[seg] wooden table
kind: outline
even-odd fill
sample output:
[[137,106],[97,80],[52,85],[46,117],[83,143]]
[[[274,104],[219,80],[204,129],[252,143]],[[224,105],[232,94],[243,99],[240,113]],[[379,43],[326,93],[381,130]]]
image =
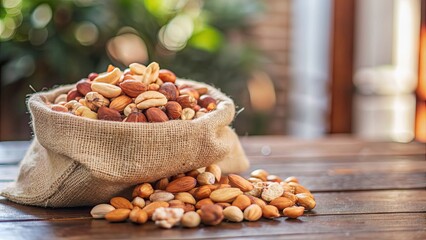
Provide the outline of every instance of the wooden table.
[[[274,174],[285,177],[293,175],[299,178],[300,182],[314,192],[318,207],[295,221],[284,218],[254,222],[232,223],[223,222],[220,227],[206,227],[195,229],[174,228],[169,230],[159,229],[152,223],[141,226],[125,223],[111,224],[103,220],[92,220],[89,213],[89,208],[48,209],[18,205],[0,197],[0,239],[115,239],[138,238],[183,239],[221,238],[244,239],[320,239],[362,238],[373,239],[426,239],[426,144],[414,143],[407,144],[368,142],[346,136],[332,136],[324,139],[305,141],[283,137],[242,137],[241,141],[251,162],[251,170],[263,168]],[[14,179],[18,170],[17,162],[22,156],[28,146],[28,142],[2,142],[0,148],[0,188]]]

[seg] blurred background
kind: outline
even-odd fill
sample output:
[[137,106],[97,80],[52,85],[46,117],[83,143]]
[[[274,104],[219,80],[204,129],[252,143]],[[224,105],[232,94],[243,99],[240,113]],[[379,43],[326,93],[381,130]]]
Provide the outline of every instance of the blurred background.
[[289,135],[306,138],[314,138],[336,133],[346,133],[369,139],[403,142],[426,141],[426,0],[213,0],[104,0],[0,0],[0,59],[1,79],[0,140],[31,140],[30,119],[24,102],[28,94],[62,84],[74,83],[94,71],[103,72],[110,63],[123,68],[133,62],[147,63],[153,61],[159,62],[161,67],[170,69],[179,76],[209,83],[231,96],[238,106],[239,114],[233,125],[239,135]]

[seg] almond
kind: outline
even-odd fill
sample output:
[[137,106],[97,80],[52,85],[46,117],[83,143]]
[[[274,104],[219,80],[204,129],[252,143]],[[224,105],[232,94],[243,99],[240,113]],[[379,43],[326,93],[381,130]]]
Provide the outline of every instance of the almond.
[[212,173],[208,172],[203,172],[197,176],[197,181],[199,185],[210,185],[215,183],[215,177]]
[[166,191],[173,193],[184,192],[188,191],[192,189],[196,186],[197,182],[195,178],[189,176],[185,176],[180,178],[173,180],[175,181],[170,182],[166,188]]
[[205,186],[202,186],[198,188],[197,189],[194,193],[195,198],[198,200],[205,199],[203,198],[208,198],[210,195],[212,191],[211,190],[208,185],[203,185]]
[[252,204],[255,204],[261,207],[267,206],[266,205],[265,201],[259,198],[253,196],[247,195],[250,199]]
[[269,204],[274,206],[278,208],[278,210],[283,210],[285,208],[290,207],[295,205],[295,202],[285,197],[278,197],[271,201]]
[[167,207],[170,205],[166,202],[158,201],[157,202],[153,202],[145,206],[142,210],[144,210],[147,214],[149,219],[151,218],[154,212],[157,208],[163,207]]
[[196,200],[194,198],[190,193],[186,192],[180,192],[175,194],[175,199],[178,200],[182,201],[182,202],[191,204],[195,205],[196,204]]
[[122,222],[128,219],[129,216],[131,211],[130,209],[116,209],[110,212],[105,215],[105,219],[110,222]]
[[282,196],[283,197],[287,198],[293,202],[294,203],[298,202],[297,201],[297,199],[296,195],[292,194],[294,193],[288,192],[284,192]]
[[148,214],[143,210],[138,207],[136,207],[130,212],[129,217],[130,221],[134,222],[132,223],[142,224],[146,222],[147,222],[148,218]]
[[147,85],[137,80],[126,80],[119,84],[119,85],[123,92],[127,95],[133,98],[135,98],[139,95],[144,92],[148,89]]
[[112,109],[114,109],[120,112],[122,112],[127,105],[131,103],[132,103],[132,99],[129,97],[125,95],[122,95],[117,97],[112,100],[109,106]]
[[305,209],[303,208],[305,207],[292,206],[294,207],[289,207],[284,209],[283,211],[283,215],[290,218],[297,218],[303,215]]
[[266,206],[262,208],[262,217],[270,219],[280,217],[280,214],[278,208],[274,206],[270,205],[266,205]]
[[248,196],[244,195],[240,195],[232,202],[232,206],[235,206],[242,210],[246,210],[244,209],[248,207],[248,206],[252,204],[250,198]]
[[168,201],[169,205],[169,208],[180,208],[185,210],[185,203],[179,200],[176,199]]
[[151,194],[149,198],[151,202],[160,201],[168,202],[169,201],[174,199],[174,195],[172,193],[165,191],[159,191],[157,192],[153,192],[155,193]]
[[261,207],[256,204],[252,204],[244,210],[244,219],[246,219],[248,221],[258,221],[262,216],[262,211]]
[[131,202],[125,198],[121,197],[115,197],[110,200],[110,204],[116,208],[117,209],[133,209],[133,206]]
[[169,179],[167,178],[163,178],[159,180],[158,180],[156,184],[155,185],[156,189],[161,190],[165,190],[167,186],[169,183]]
[[204,199],[203,199],[197,202],[195,206],[196,209],[200,209],[202,206],[207,205],[214,205],[214,203],[210,198],[206,198]]
[[120,113],[117,110],[106,107],[105,106],[101,106],[98,110],[98,119],[110,121],[122,121]]
[[236,187],[240,189],[244,192],[249,191],[253,189],[253,187],[252,183],[251,183],[242,177],[238,175],[234,174],[229,174],[228,176],[229,182],[231,186]]
[[237,196],[238,196],[244,193],[238,188],[221,188],[223,189],[218,189],[213,191],[210,195],[210,199],[215,202],[231,202],[235,200]]

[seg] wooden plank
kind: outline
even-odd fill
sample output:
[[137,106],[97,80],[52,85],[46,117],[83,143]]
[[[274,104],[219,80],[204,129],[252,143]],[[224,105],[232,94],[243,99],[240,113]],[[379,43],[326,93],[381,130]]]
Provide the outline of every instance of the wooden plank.
[[123,223],[111,224],[103,220],[94,220],[86,219],[76,220],[72,219],[45,221],[34,221],[0,222],[0,231],[4,238],[24,239],[33,238],[37,239],[64,238],[89,238],[94,237],[102,239],[134,239],[139,238],[172,239],[194,239],[244,237],[258,238],[267,236],[271,237],[282,236],[302,236],[305,234],[319,234],[317,235],[326,234],[333,236],[336,232],[339,236],[343,233],[350,236],[358,234],[368,235],[369,232],[378,233],[389,231],[409,231],[418,233],[421,236],[426,229],[426,213],[398,213],[394,214],[372,214],[328,216],[306,216],[296,220],[286,220],[283,218],[276,220],[262,220],[258,222],[228,223],[224,222],[220,226],[214,227],[208,227],[193,229],[175,228],[167,230],[159,229],[152,223],[139,226],[128,223]]
[[28,141],[7,141],[5,142],[0,142],[0,164],[17,164],[23,157],[26,151],[30,144],[30,142]]
[[[426,212],[426,190],[390,190],[386,191],[345,192],[335,193],[316,193],[315,198],[318,206],[312,211],[305,214],[315,216],[328,215],[366,214],[369,213],[407,213]],[[35,220],[41,219],[82,218],[90,218],[90,208],[60,208],[56,209],[25,206],[14,203],[0,197],[0,221]],[[408,204],[400,204],[402,203],[410,203]]]

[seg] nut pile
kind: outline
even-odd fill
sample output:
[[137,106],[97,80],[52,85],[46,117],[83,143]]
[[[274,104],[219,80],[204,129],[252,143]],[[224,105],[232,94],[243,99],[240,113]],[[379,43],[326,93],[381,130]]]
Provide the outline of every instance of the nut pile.
[[122,72],[119,68],[109,65],[107,72],[99,74],[93,73],[76,83],[76,87],[66,94],[62,94],[57,97],[53,104],[49,104],[53,111],[65,112],[92,119],[96,119],[112,121],[135,122],[163,122],[176,119],[189,120],[200,117],[209,112],[216,109],[217,101],[207,94],[207,88],[200,88],[196,89],[184,84],[180,85],[176,85],[176,75],[168,69],[160,69],[158,63],[153,62],[147,66],[137,63],[130,64],[128,68]]
[[221,170],[217,165],[213,164],[205,168],[194,170],[168,178],[163,178],[153,183],[143,183],[134,188],[131,203],[128,199],[121,197],[115,197],[110,200],[110,204],[99,204],[90,211],[93,218],[104,218],[110,222],[123,222],[128,220],[133,223],[142,224],[150,220],[154,221],[157,226],[164,228],[171,228],[176,225],[191,228],[201,225],[218,225],[224,220],[231,222],[256,221],[262,218],[271,219],[283,216],[290,218],[297,218],[303,215],[304,211],[308,211],[314,208],[316,204],[314,197],[308,189],[301,185],[295,177],[290,177],[284,180],[261,169],[252,172],[250,178],[246,179],[236,174],[231,174],[222,177]]

